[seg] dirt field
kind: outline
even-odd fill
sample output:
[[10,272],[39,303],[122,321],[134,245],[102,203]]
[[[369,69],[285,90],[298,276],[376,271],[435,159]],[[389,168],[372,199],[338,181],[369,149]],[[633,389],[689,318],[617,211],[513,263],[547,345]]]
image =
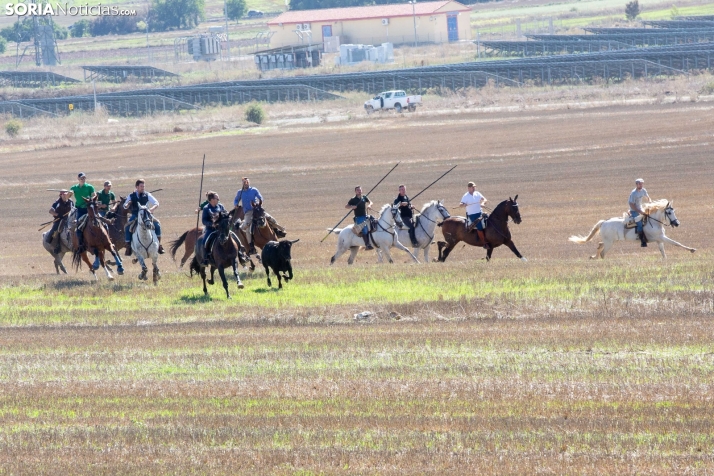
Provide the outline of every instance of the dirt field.
[[[711,251],[714,103],[683,103],[541,112],[382,116],[365,120],[219,133],[185,140],[174,133],[146,144],[80,147],[2,154],[0,218],[0,466],[10,474],[71,473],[416,474],[685,474],[710,474],[714,469],[711,399],[713,387],[714,255]],[[215,286],[210,300],[165,255],[159,262],[165,276],[156,289],[137,283],[135,266],[114,284],[91,284],[87,270],[58,278],[36,232],[56,194],[43,190],[70,186],[81,170],[95,186],[112,179],[116,193],[127,194],[138,176],[146,179],[148,189],[162,188],[158,213],[167,241],[194,225],[202,154],[207,154],[204,189],[216,190],[229,205],[244,175],[264,194],[266,209],[301,241],[292,248],[297,279],[279,293],[268,293],[263,276],[246,279],[247,288],[229,303]],[[400,182],[413,194],[455,164],[459,168],[416,202],[439,198],[454,207],[471,179],[493,205],[518,193],[523,223],[512,228],[515,244],[530,261],[523,264],[505,248],[496,249],[491,263],[481,261],[484,250],[458,247],[446,263],[410,264],[402,252],[394,265],[377,265],[374,253],[359,253],[356,266],[348,269],[345,258],[328,270],[336,238],[319,241],[341,216],[356,184],[369,189],[397,160],[402,163],[371,197],[377,206],[391,201]],[[571,234],[586,234],[598,219],[621,215],[638,175],[653,198],[672,198],[682,225],[666,234],[698,251],[694,255],[668,245],[665,263],[654,245],[644,250],[634,243],[616,244],[604,263],[588,261],[597,243],[579,246],[566,241]],[[354,323],[351,314],[368,308],[378,315],[368,322]]]

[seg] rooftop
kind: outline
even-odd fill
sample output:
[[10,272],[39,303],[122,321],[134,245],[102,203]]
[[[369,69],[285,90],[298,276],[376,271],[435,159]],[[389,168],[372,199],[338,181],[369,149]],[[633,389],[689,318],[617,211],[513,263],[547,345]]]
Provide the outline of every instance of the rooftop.
[[[391,4],[355,7],[288,11],[269,21],[268,25],[292,24],[316,22],[327,22],[381,18],[388,18],[410,16],[414,14],[418,16],[429,15],[451,11],[470,11],[471,9],[464,5],[451,0],[415,3],[413,12],[411,4]],[[440,12],[437,11],[450,4],[454,7]]]

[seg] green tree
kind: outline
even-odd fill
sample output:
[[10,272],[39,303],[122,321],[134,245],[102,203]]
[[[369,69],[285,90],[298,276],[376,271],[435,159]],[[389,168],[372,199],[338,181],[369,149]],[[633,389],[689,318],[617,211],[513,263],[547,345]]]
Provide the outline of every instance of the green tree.
[[640,14],[640,9],[639,5],[638,0],[633,0],[626,4],[626,10],[625,8],[626,18],[630,21],[634,21]]
[[187,29],[192,28],[198,25],[199,21],[205,19],[205,0],[153,0],[149,23],[151,30],[158,31],[164,31],[172,29]]
[[247,10],[247,5],[245,0],[226,0],[227,17],[231,20],[236,21],[244,16]]
[[[31,17],[26,17],[21,21],[17,21],[11,26],[6,27],[0,30],[0,35],[8,41],[17,42],[25,42],[33,39],[34,31]],[[66,39],[69,35],[69,31],[63,27],[52,21],[52,25],[55,39]],[[39,18],[38,21],[40,25],[47,25],[49,20],[43,18]]]
[[247,121],[252,122],[257,124],[261,124],[265,118],[265,114],[260,104],[254,103],[251,103],[246,110],[245,117]]
[[82,20],[78,21],[72,25],[71,30],[71,36],[78,38],[88,36],[90,36],[90,31],[91,23],[87,18]]

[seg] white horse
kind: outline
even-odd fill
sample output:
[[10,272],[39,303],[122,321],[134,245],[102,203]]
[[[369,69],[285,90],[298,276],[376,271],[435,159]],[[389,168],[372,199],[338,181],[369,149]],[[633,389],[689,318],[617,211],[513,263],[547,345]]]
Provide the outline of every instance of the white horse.
[[64,228],[57,238],[60,240],[60,252],[56,255],[54,251],[55,245],[46,241],[48,231],[42,234],[42,242],[45,249],[51,254],[54,259],[54,264],[57,275],[61,271],[67,275],[67,271],[62,262],[64,255],[69,252],[73,252],[72,237],[72,233],[74,233],[74,228],[70,225],[74,222],[73,218],[75,214],[73,211],[72,215],[62,219],[66,222],[60,225],[60,229]]
[[144,206],[140,206],[137,218],[137,225],[132,237],[131,247],[135,255],[135,262],[138,261],[142,267],[142,271],[138,278],[141,280],[147,280],[147,274],[148,270],[145,263],[145,259],[151,258],[153,265],[153,282],[155,286],[160,278],[160,273],[157,264],[159,243],[155,232],[154,219],[152,213]]
[[[666,259],[664,243],[669,243],[686,249],[693,253],[695,249],[687,247],[667,237],[664,232],[664,226],[668,223],[674,227],[680,226],[671,203],[665,199],[661,199],[643,205],[643,210],[647,216],[647,222],[644,226],[643,230],[648,241],[658,243],[663,259]],[[581,245],[588,242],[599,232],[604,242],[599,243],[596,254],[590,259],[603,258],[615,241],[639,241],[635,228],[626,229],[625,224],[627,219],[627,213],[622,217],[617,217],[606,220],[600,220],[592,229],[588,237],[578,236],[571,236],[568,240]]]
[[[434,238],[435,231],[439,217],[443,219],[450,218],[450,215],[440,200],[433,200],[424,205],[421,210],[415,226],[415,236],[418,243],[417,247],[412,246],[414,255],[418,255],[418,250],[423,249],[424,263],[429,263],[429,250]],[[405,243],[411,244],[408,229],[404,228],[398,230],[399,241]],[[378,255],[381,257],[381,251],[377,250]]]
[[[399,214],[398,207],[387,204],[382,207],[379,213],[378,225],[376,231],[371,233],[372,240],[378,249],[385,253],[389,262],[393,263],[389,248],[395,247],[408,253],[415,262],[419,263],[418,259],[403,245],[399,241],[396,231],[397,226],[404,226]],[[356,255],[360,247],[364,245],[363,238],[357,235],[353,232],[353,226],[364,227],[367,223],[358,225],[354,225],[343,228],[328,229],[328,231],[339,235],[336,254],[331,258],[330,264],[333,264],[341,255],[350,249],[350,256],[348,259],[348,264],[353,264]],[[378,254],[379,261],[382,262],[382,255]]]

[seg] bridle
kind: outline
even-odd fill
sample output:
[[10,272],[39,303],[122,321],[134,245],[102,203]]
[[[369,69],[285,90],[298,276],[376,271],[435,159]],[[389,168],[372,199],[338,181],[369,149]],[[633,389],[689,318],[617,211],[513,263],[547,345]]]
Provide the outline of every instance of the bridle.
[[[430,235],[425,229],[421,221],[422,217],[432,223],[437,223],[438,217],[437,220],[433,220],[428,217],[424,214],[420,214],[418,222],[419,222],[419,226],[429,239],[427,244],[431,244],[434,235]],[[448,212],[441,203],[437,203],[436,207],[443,219],[451,218]]]
[[[664,209],[665,221],[669,222],[670,223],[666,223],[655,218],[648,214],[644,214],[645,218],[646,216],[649,224],[649,220],[653,220],[659,223],[663,226],[665,226],[674,227],[673,222],[670,216],[669,217],[669,213],[674,211],[673,207],[672,207],[668,204],[666,208]],[[654,229],[654,225],[650,225],[653,227]]]
[[[138,213],[137,220],[139,221],[138,226],[142,227],[146,230],[153,231],[154,227],[153,220],[153,216],[150,211],[146,207],[140,208]],[[149,255],[149,249],[154,243],[153,238],[147,247],[141,240],[141,233],[133,233],[136,237],[137,242],[144,248],[147,255]],[[148,218],[145,216],[148,215]]]

